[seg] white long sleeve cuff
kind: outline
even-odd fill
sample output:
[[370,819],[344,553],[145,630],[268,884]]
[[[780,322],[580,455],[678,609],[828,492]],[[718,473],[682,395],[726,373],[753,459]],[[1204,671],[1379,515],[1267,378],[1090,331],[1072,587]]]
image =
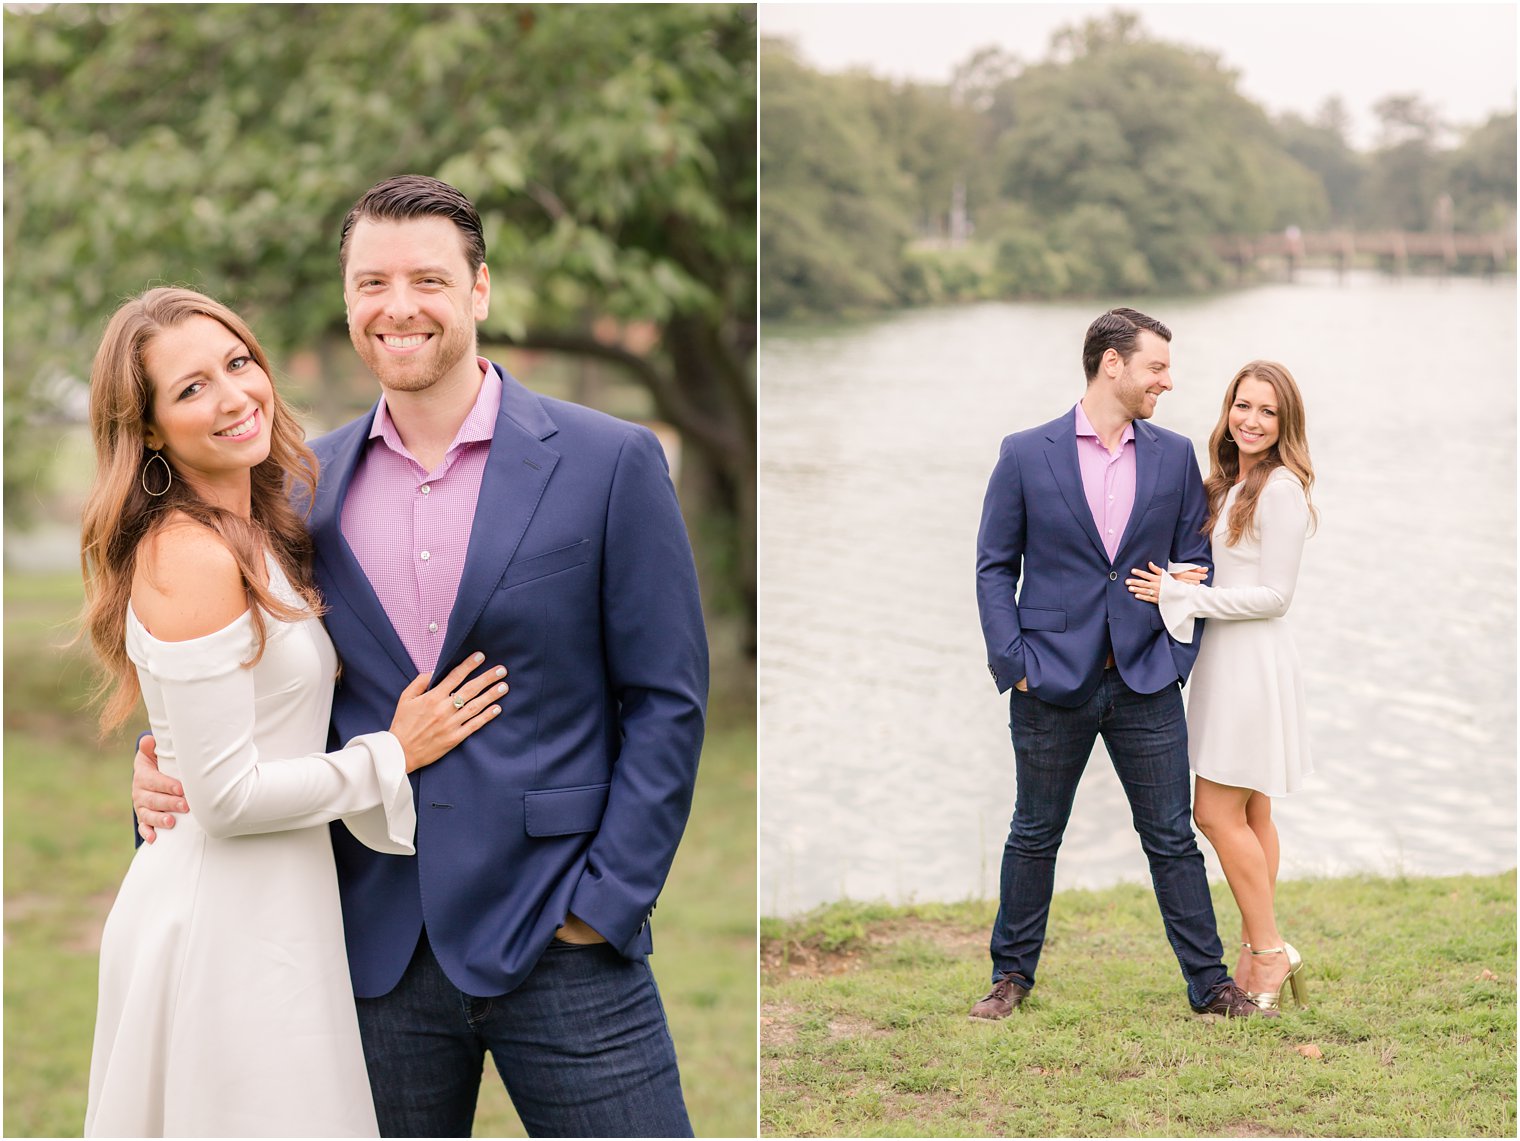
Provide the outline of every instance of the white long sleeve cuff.
[[1255,522],[1260,544],[1258,584],[1231,586],[1208,586],[1183,583],[1166,575],[1162,576],[1158,603],[1164,625],[1173,638],[1182,643],[1192,642],[1194,618],[1230,620],[1254,620],[1280,617],[1287,612],[1293,597],[1309,522],[1308,500],[1296,477],[1274,473],[1258,501]]

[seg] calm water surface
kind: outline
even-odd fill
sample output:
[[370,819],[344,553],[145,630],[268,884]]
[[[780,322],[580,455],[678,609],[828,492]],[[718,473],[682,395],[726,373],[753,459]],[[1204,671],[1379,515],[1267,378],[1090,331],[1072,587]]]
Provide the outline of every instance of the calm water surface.
[[[1056,417],[1081,397],[1080,340],[1098,304],[1003,304],[914,312],[847,329],[766,331],[762,349],[761,570],[762,912],[785,916],[833,899],[950,900],[993,897],[1015,789],[1007,705],[988,677],[974,596],[974,550],[982,496],[1003,435]],[[1303,277],[1296,283],[1142,306],[1171,326],[1174,391],[1162,397],[1154,421],[1191,437],[1201,457],[1228,381],[1243,362],[1262,356],[1287,363],[1306,396],[1321,530],[1309,541],[1290,617],[1306,671],[1317,776],[1306,790],[1276,803],[1285,877],[1355,872],[1434,874],[1499,871],[1516,864],[1516,803],[1516,358],[1514,281]],[[1057,888],[1149,880],[1119,783],[1100,742],[1085,773],[1057,866]]]

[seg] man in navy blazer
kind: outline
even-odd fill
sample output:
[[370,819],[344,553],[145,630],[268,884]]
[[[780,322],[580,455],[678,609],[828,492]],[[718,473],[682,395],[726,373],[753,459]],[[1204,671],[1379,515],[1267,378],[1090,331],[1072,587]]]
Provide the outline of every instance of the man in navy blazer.
[[[436,179],[400,175],[366,191],[345,219],[339,251],[351,340],[383,388],[382,406],[314,442],[322,477],[308,520],[327,627],[344,664],[332,711],[333,741],[388,725],[400,692],[422,671],[441,676],[478,649],[508,666],[511,685],[500,715],[437,763],[411,774],[418,819],[415,858],[376,853],[335,823],[333,833],[350,966],[378,1119],[384,1136],[469,1136],[485,1054],[489,1052],[532,1136],[691,1136],[672,1043],[646,956],[651,951],[650,918],[687,820],[703,736],[708,653],[691,550],[660,444],[649,430],[571,403],[535,396],[496,364],[477,357],[475,322],[486,317],[491,289],[479,216],[463,194]],[[441,500],[468,447],[487,439],[462,570],[445,624],[397,632],[409,598],[425,592],[431,552],[405,548],[413,513]],[[418,662],[417,646],[436,647],[436,665]],[[403,558],[391,562],[385,544],[402,544]]]
[[1147,424],[1160,395],[1171,388],[1168,328],[1134,309],[1118,308],[1097,317],[1088,329],[1082,353],[1088,388],[1076,406],[1055,421],[1005,437],[986,495],[978,538],[977,594],[990,671],[1000,692],[1010,692],[1010,726],[1016,760],[1017,798],[1000,874],[1000,906],[990,942],[993,988],[969,1012],[974,1019],[1006,1018],[1034,986],[1053,890],[1056,857],[1084,766],[1100,733],[1125,790],[1150,868],[1168,939],[1179,961],[1193,1009],[1236,1017],[1260,1014],[1223,967],[1203,860],[1191,827],[1186,730],[1181,692],[1202,638],[1183,645],[1168,637],[1156,608],[1131,595],[1124,581],[1130,568],[1183,562],[1211,571],[1206,498],[1191,443],[1184,436]]

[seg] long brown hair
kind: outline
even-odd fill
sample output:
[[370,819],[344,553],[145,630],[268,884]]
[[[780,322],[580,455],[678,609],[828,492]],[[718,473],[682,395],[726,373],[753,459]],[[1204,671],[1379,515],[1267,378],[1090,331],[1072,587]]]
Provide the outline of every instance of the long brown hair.
[[[256,630],[257,648],[249,667],[261,658],[268,638],[262,612],[290,621],[322,608],[311,578],[311,540],[289,497],[298,484],[306,504],[314,500],[318,461],[304,442],[304,431],[276,391],[272,396],[270,455],[251,470],[251,512],[248,520],[200,498],[187,480],[176,475],[166,493],[155,498],[143,487],[143,471],[150,454],[144,437],[152,424],[153,383],[144,366],[144,352],[157,335],[197,315],[216,320],[242,341],[267,376],[273,376],[268,359],[243,319],[211,297],[183,288],[160,286],[122,303],[109,321],[91,369],[90,415],[97,469],[81,518],[81,553],[86,599],[81,622],[102,664],[100,731],[104,735],[128,719],[140,695],[138,677],[125,649],[126,615],[137,557],[144,543],[174,515],[185,516],[219,535],[236,557]],[[265,582],[264,552],[271,551],[306,605],[295,608],[276,599]]]
[[1211,535],[1223,510],[1228,493],[1240,477],[1240,452],[1229,432],[1229,414],[1241,383],[1249,377],[1272,385],[1276,395],[1279,435],[1269,452],[1253,465],[1228,516],[1227,546],[1234,546],[1253,528],[1257,504],[1268,479],[1277,468],[1284,467],[1297,476],[1303,487],[1312,519],[1318,519],[1310,497],[1314,476],[1307,443],[1305,407],[1298,387],[1287,367],[1277,362],[1256,359],[1241,368],[1226,390],[1220,417],[1209,439],[1211,469],[1205,485],[1210,510],[1202,533]]

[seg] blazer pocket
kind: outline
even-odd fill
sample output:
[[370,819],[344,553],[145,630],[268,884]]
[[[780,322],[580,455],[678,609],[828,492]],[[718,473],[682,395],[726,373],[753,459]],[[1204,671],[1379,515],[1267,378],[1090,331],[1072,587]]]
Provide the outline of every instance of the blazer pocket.
[[1025,608],[1021,606],[1018,610],[1018,616],[1021,629],[1054,632],[1061,632],[1067,630],[1067,613],[1063,610]]
[[578,543],[526,559],[516,560],[508,566],[499,589],[506,589],[586,563],[590,559],[591,540],[583,540]]
[[610,783],[557,789],[531,790],[524,793],[525,830],[529,836],[548,837],[596,831],[600,826],[608,798]]
[[1182,498],[1182,491],[1173,491],[1152,496],[1146,508],[1146,512],[1176,508]]

